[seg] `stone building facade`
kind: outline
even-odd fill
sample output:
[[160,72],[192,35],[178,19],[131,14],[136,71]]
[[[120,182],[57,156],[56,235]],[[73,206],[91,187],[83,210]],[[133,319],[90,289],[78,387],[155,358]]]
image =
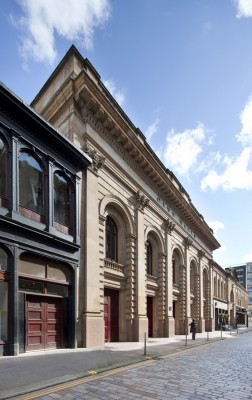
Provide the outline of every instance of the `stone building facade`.
[[141,131],[135,127],[102,83],[99,75],[89,61],[81,56],[75,47],[71,48],[32,103],[32,107],[59,130],[79,148],[84,150],[93,160],[92,166],[87,170],[86,190],[83,194],[82,213],[82,253],[79,281],[79,312],[78,316],[79,334],[79,344],[88,347],[98,345],[107,340],[132,341],[143,340],[145,332],[150,336],[163,337],[186,333],[191,316],[197,320],[200,331],[212,330],[214,326],[212,301],[213,297],[212,267],[213,251],[220,246],[209,227],[194,206],[188,194],[171,171],[162,164],[150,147]]
[[[236,302],[239,284],[214,262],[213,253],[220,245],[202,216],[193,205],[189,195],[172,172],[162,164],[147,142],[143,134],[130,120],[103,84],[98,73],[89,61],[83,58],[76,48],[72,46],[31,104],[32,108],[73,144],[77,153],[72,153],[72,145],[69,144],[69,157],[73,164],[78,151],[86,154],[92,163],[79,175],[79,190],[80,194],[76,224],[80,227],[80,259],[75,252],[72,260],[75,264],[73,301],[75,305],[72,321],[75,345],[82,347],[96,347],[110,341],[144,341],[145,334],[150,337],[168,337],[178,334],[186,334],[191,317],[197,320],[199,332],[215,330],[215,302],[222,301],[231,310],[230,301]],[[215,290],[215,281],[224,289],[219,292]],[[74,347],[73,340],[65,346]],[[243,294],[245,303],[246,290]]]
[[218,265],[217,263],[213,262],[213,297],[214,319],[215,323],[214,328],[219,329],[225,325],[237,326],[237,324],[247,326],[248,322],[248,293],[244,286],[240,284],[235,273],[231,268],[225,270]]

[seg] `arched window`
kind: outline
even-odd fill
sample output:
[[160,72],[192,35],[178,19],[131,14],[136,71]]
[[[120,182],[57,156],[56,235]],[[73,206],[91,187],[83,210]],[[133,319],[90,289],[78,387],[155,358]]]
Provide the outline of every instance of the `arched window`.
[[24,215],[36,220],[41,221],[41,217],[44,213],[44,206],[43,183],[43,171],[40,165],[34,156],[27,152],[20,152],[19,157],[19,200],[20,212]]
[[146,243],[146,251],[147,267],[147,273],[148,275],[152,275],[152,271],[153,257],[152,247],[150,242],[148,240]]
[[7,340],[8,330],[8,276],[7,272],[8,266],[8,257],[6,252],[1,248],[0,249],[0,343],[3,341]]
[[6,201],[7,195],[7,149],[5,144],[1,138],[0,139],[0,206],[3,205],[4,207]]
[[54,224],[56,228],[68,234],[71,226],[71,194],[69,181],[59,172],[55,172],[54,175]]
[[118,260],[118,236],[117,227],[114,221],[111,217],[108,216],[106,220],[106,258],[117,262]]
[[172,258],[172,272],[173,284],[177,283],[176,282],[176,277],[175,264],[175,260],[176,259]]

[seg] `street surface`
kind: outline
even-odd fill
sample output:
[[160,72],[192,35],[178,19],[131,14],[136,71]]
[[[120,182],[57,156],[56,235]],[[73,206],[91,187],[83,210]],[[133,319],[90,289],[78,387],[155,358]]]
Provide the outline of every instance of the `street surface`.
[[62,385],[62,391],[57,388],[50,388],[43,390],[39,396],[32,394],[18,397],[18,399],[30,399],[53,400],[57,399],[88,400],[141,400],[165,400],[169,399],[188,400],[204,400],[208,399],[221,400],[239,400],[252,399],[252,331],[232,338],[218,341],[189,349],[183,349],[176,354],[153,360],[146,360],[146,364],[139,367],[131,366],[98,375]]

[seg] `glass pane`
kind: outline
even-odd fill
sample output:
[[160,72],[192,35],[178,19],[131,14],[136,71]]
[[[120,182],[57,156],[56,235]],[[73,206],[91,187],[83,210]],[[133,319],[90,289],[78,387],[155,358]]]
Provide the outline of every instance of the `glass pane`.
[[34,157],[27,153],[21,152],[19,156],[19,202],[21,206],[39,214],[42,214],[43,204],[43,194],[42,183],[43,175],[42,170],[39,164]]
[[8,258],[6,252],[2,249],[0,247],[0,270],[7,270],[7,264]]
[[58,295],[64,297],[68,297],[68,287],[60,285],[48,283],[47,286],[47,290],[48,294],[53,295]]
[[7,160],[7,154],[6,147],[4,144],[4,143],[1,138],[0,141],[0,197],[5,197],[7,196],[6,191],[6,174],[7,170],[6,166]]
[[51,279],[64,282],[70,282],[70,270],[65,266],[56,264],[52,264],[51,261],[47,268],[47,278],[50,279]]
[[42,278],[46,278],[46,265],[45,261],[39,258],[35,257],[23,256],[19,261],[19,273],[22,273],[28,275]]
[[43,293],[43,283],[39,282],[32,281],[21,279],[19,281],[19,290],[21,290],[27,292]]
[[6,282],[0,282],[0,340],[7,340],[8,328],[8,283]]
[[54,175],[54,221],[66,226],[69,226],[69,187],[68,183],[64,177],[56,173]]
[[115,223],[112,218],[108,217],[107,216],[106,225],[106,258],[108,258],[114,261],[117,261],[117,228]]

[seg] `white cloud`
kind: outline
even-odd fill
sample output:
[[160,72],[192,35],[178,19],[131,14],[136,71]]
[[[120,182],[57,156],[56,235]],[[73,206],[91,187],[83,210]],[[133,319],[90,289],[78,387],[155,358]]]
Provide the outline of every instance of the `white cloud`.
[[[205,190],[208,188],[215,190],[220,187],[224,190],[229,191],[239,189],[252,190],[252,172],[251,168],[252,156],[252,93],[248,99],[240,115],[241,124],[242,126],[241,130],[236,136],[237,141],[243,145],[243,148],[241,152],[238,156],[231,158],[226,155],[222,156],[220,154],[216,153],[215,169],[210,169],[206,176],[201,180],[201,189]],[[221,174],[216,171],[216,166],[221,164],[224,168],[224,170]],[[204,162],[201,168],[202,171],[206,171],[208,165],[206,161]]]
[[242,128],[239,134],[236,135],[237,140],[243,144],[247,145],[245,144],[252,145],[252,94],[251,94],[247,101],[243,110],[240,115],[241,125],[242,123]]
[[151,141],[150,140],[154,133],[156,133],[156,132],[158,128],[158,126],[160,122],[161,121],[157,118],[147,129],[145,133],[145,135],[147,139],[147,141]]
[[252,190],[252,171],[249,170],[249,163],[251,159],[252,147],[246,147],[237,158],[233,160],[226,158],[226,169],[222,174],[218,174],[215,170],[210,170],[208,174],[202,179],[201,186],[202,190],[206,190],[208,187],[213,190],[215,190],[220,187],[227,191],[238,189]]
[[76,40],[79,45],[88,49],[92,47],[94,29],[104,24],[108,19],[110,15],[110,5],[109,0],[50,0],[18,0],[23,10],[23,15],[18,17],[11,18],[20,29],[22,34],[20,52],[26,63],[31,59],[37,62],[46,62],[53,63],[57,54],[55,48],[55,34],[56,34],[70,41]]
[[123,90],[118,90],[115,85],[115,83],[111,80],[107,80],[103,82],[106,87],[115,99],[120,106],[124,103],[125,99],[125,95]]
[[166,149],[164,150],[164,154],[165,164],[176,172],[182,175],[188,175],[193,166],[195,166],[199,161],[199,157],[203,150],[203,146],[210,143],[208,140],[207,135],[208,132],[202,123],[198,123],[197,127],[194,129],[187,129],[182,132],[176,132],[172,130],[168,133],[166,141]]
[[201,160],[197,169],[198,172],[207,172],[212,166],[213,165],[217,165],[221,163],[222,161],[222,154],[221,156],[220,152],[210,152],[209,154],[204,157],[205,158]]
[[214,233],[215,234],[216,234],[218,230],[223,229],[224,229],[224,224],[222,222],[218,221],[211,221],[213,222],[208,222],[208,225],[213,229]]
[[248,17],[252,17],[252,1],[250,0],[234,0],[235,4],[237,8],[237,12],[236,16],[237,18]]

